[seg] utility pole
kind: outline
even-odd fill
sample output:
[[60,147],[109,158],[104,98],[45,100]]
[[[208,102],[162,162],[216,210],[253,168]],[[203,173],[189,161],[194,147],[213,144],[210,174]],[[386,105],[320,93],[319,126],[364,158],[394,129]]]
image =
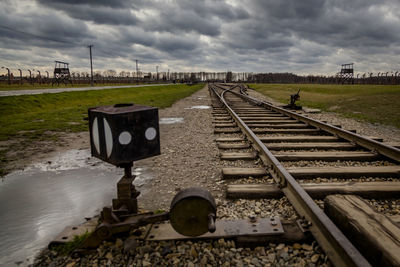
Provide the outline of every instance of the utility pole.
[[93,45],[88,45],[88,46],[90,53],[90,59],[91,75],[91,86],[93,86],[93,73],[92,58],[92,49]]
[[158,76],[159,78],[158,71],[158,67],[160,66],[156,66],[156,79],[158,82]]
[[138,60],[135,60],[136,64],[136,79],[138,85],[139,83],[138,68]]

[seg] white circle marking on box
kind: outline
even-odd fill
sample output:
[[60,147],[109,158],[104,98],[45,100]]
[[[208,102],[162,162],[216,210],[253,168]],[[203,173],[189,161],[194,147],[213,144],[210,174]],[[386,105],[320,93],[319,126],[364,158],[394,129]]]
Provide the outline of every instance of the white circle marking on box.
[[104,125],[105,137],[106,145],[107,157],[111,157],[110,156],[112,152],[113,146],[113,139],[111,129],[106,119],[104,117],[103,119]]
[[123,131],[119,136],[119,143],[122,145],[126,145],[130,143],[132,139],[132,137],[130,133],[126,131]]
[[92,137],[95,148],[97,153],[100,154],[100,143],[99,139],[98,124],[97,117],[96,117],[93,122],[92,127]]
[[150,128],[146,129],[145,134],[146,139],[150,141],[154,139],[156,137],[157,133],[156,129],[153,127],[148,127]]

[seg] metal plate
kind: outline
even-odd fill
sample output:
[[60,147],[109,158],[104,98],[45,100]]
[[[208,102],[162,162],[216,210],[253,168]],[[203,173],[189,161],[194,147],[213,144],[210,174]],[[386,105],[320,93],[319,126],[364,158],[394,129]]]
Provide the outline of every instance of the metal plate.
[[250,222],[248,219],[238,220],[226,220],[216,221],[216,231],[213,233],[209,233],[196,237],[190,237],[184,236],[176,232],[169,223],[154,224],[146,239],[150,241],[173,240],[196,239],[206,239],[229,238],[240,236],[255,236],[278,235],[285,233],[280,220],[277,216],[273,218],[261,218],[254,222]]
[[67,243],[67,242],[71,242],[74,240],[75,236],[79,236],[86,233],[90,233],[94,231],[96,228],[98,224],[98,219],[97,217],[93,217],[82,224],[77,226],[69,226],[65,227],[63,231],[53,240],[49,243],[48,247],[50,248],[54,246],[56,246]]

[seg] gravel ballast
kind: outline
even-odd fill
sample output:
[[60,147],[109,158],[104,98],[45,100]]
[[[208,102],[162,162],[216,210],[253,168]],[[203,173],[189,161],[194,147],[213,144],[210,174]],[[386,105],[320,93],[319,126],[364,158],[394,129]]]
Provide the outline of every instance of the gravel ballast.
[[[143,191],[138,200],[140,208],[146,210],[168,210],[172,199],[179,190],[189,187],[198,186],[208,189],[213,195],[216,200],[218,218],[229,219],[242,219],[254,215],[260,217],[278,216],[282,219],[292,221],[299,219],[297,214],[286,198],[276,199],[250,200],[241,199],[235,200],[226,200],[224,191],[227,184],[245,182],[249,179],[242,179],[229,182],[221,179],[221,168],[226,166],[245,167],[259,166],[260,162],[256,161],[242,161],[232,162],[219,160],[219,152],[215,139],[219,137],[238,137],[242,134],[214,134],[213,120],[210,96],[207,87],[176,103],[171,107],[159,111],[159,118],[183,118],[182,122],[167,124],[160,124],[161,155],[135,163],[136,167],[146,166],[151,169],[153,178],[148,184],[143,186]],[[34,265],[39,266],[189,266],[331,266],[331,264],[317,243],[307,244],[267,244],[254,248],[237,247],[235,242],[223,239],[203,241],[182,241],[154,242],[142,241],[131,236],[121,238],[111,242],[104,242],[97,250],[78,258],[63,256],[54,251],[44,250],[36,260]],[[381,137],[388,141],[400,141],[389,132],[364,130],[365,134]],[[260,182],[273,182],[271,176],[256,180]],[[398,202],[390,202],[390,207],[399,208]],[[374,205],[385,207],[385,203],[375,201]],[[298,166],[303,163],[295,163],[289,162],[289,166]],[[210,108],[191,108],[194,106],[210,106]],[[249,89],[258,97],[262,95]],[[320,119],[330,121],[324,117]],[[321,116],[324,114],[311,114]]]

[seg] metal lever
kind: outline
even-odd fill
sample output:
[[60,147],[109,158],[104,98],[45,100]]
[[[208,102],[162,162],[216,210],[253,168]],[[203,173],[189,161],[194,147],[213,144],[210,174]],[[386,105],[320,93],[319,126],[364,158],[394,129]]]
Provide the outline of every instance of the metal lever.
[[208,216],[208,231],[212,233],[214,233],[216,231],[215,220],[215,215],[214,213],[210,213]]

